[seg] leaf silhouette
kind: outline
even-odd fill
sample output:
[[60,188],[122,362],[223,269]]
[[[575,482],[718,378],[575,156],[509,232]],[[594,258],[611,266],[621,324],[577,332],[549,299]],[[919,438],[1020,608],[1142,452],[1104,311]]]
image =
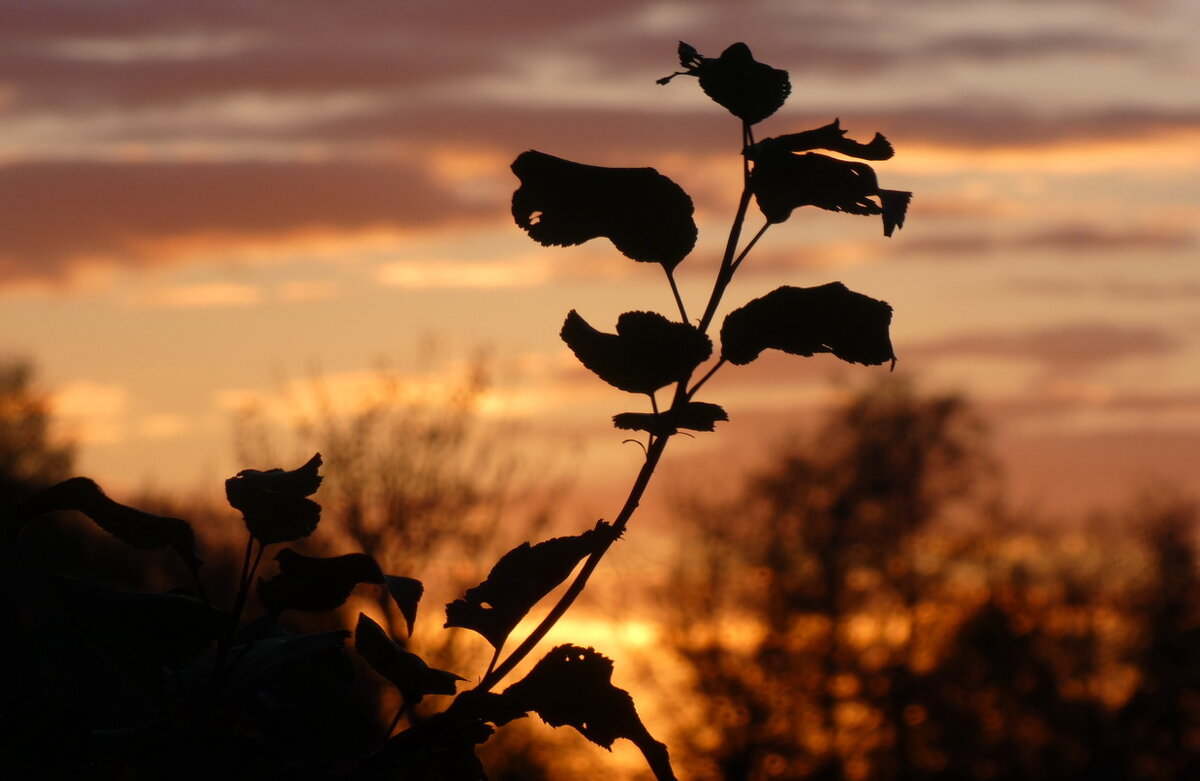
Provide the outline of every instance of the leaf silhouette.
[[764,143],[793,153],[824,149],[860,159],[878,161],[890,159],[894,155],[894,151],[889,141],[881,134],[877,132],[869,143],[863,144],[844,137],[847,131],[840,128],[840,119],[835,119],[832,123],[815,129],[766,139],[750,147],[747,153],[752,157],[758,154]]
[[583,648],[568,644],[556,647],[540,660],[525,678],[506,689],[502,695],[515,707],[525,711],[534,711],[550,726],[570,725],[594,743],[610,750],[616,738],[627,738],[641,750],[657,779],[674,779],[666,746],[655,740],[642,723],[629,693],[611,684],[613,662],[591,648]]
[[680,428],[696,431],[714,431],[716,421],[728,421],[728,416],[724,409],[718,405],[704,402],[690,402],[677,409],[670,409],[660,413],[620,413],[613,417],[614,426],[619,429],[647,431],[656,436],[664,436],[676,434]]
[[628,392],[649,394],[670,383],[680,380],[711,355],[712,345],[709,338],[692,325],[672,321],[660,314],[651,312],[626,312],[619,317],[615,334],[602,333],[591,326],[573,309],[568,315],[560,332],[561,337],[585,366],[611,385]]
[[475,747],[489,739],[495,730],[478,718],[462,718],[458,704],[471,692],[463,692],[447,710],[422,719],[388,740],[383,746],[359,760],[356,772],[347,777],[358,779],[388,778],[439,781],[481,781],[486,778],[484,768],[475,753]]
[[608,237],[618,250],[633,260],[659,263],[670,271],[691,252],[697,237],[692,200],[679,185],[652,168],[613,168],[585,165],[531,150],[517,157],[511,167],[522,183],[513,195],[512,213],[517,225],[542,245],[573,246],[598,237]]
[[680,64],[686,70],[658,80],[658,84],[665,84],[678,75],[689,75],[698,77],[702,88],[709,97],[748,124],[754,124],[771,115],[783,105],[790,93],[791,88],[787,71],[775,68],[755,60],[746,43],[733,43],[717,58],[707,58],[699,54],[695,48],[681,41],[678,47]]
[[322,462],[319,452],[302,466],[289,472],[278,468],[265,471],[249,469],[241,471],[225,483],[227,499],[232,506],[242,512],[247,527],[252,535],[263,545],[292,541],[308,536],[314,531],[320,520],[320,505],[306,497],[316,492],[322,480],[318,470]]
[[176,667],[229,628],[230,616],[202,600],[180,593],[123,592],[101,585],[64,576],[55,576],[56,587],[68,609],[88,635],[116,661],[126,667],[139,667],[164,664]]
[[198,556],[193,528],[185,521],[177,518],[155,515],[119,503],[109,498],[92,479],[76,477],[61,482],[42,491],[26,500],[13,509],[10,521],[9,538],[14,539],[21,528],[35,517],[57,511],[73,510],[83,513],[110,535],[137,549],[149,551],[171,546],[194,569],[203,564]]
[[764,349],[773,348],[796,355],[809,356],[819,352],[829,352],[847,362],[874,365],[896,360],[889,336],[892,308],[886,303],[852,291],[839,281],[820,286],[807,288],[784,286],[737,309],[726,317],[721,332],[723,358],[737,365],[750,364]]
[[456,691],[456,682],[465,679],[453,673],[429,667],[419,656],[401,649],[375,621],[360,612],[355,631],[355,646],[358,653],[373,669],[392,683],[398,688],[406,703],[415,705],[427,694],[455,695]]
[[[810,205],[832,211],[861,215],[882,215],[885,236],[891,237],[896,228],[902,227],[912,193],[880,189],[873,169],[868,164],[842,160],[813,152],[794,154],[789,147],[805,144],[785,135],[781,139],[771,138],[760,141],[747,151],[755,165],[751,173],[751,186],[760,209],[770,223],[784,222],[795,208]],[[851,144],[867,154],[883,154],[886,139],[881,143],[874,141],[867,145]]]
[[277,553],[275,557],[279,564],[279,573],[270,580],[259,579],[257,588],[260,602],[269,613],[277,615],[288,608],[305,612],[322,612],[334,609],[344,603],[358,583],[385,583],[385,578],[377,563],[366,554],[356,553],[333,557],[309,557],[286,548]]
[[464,598],[446,604],[446,627],[460,627],[474,630],[483,636],[497,649],[501,647],[511,631],[534,605],[555,587],[562,583],[581,560],[597,549],[611,529],[607,523],[599,522],[596,527],[579,535],[554,538],[532,545],[526,542],[509,551],[498,561],[484,581],[465,592]]
[[[227,671],[226,690],[230,692],[244,691],[254,697],[261,691],[262,681],[278,672],[312,663],[313,659],[342,647],[350,632],[343,630],[301,634],[288,633],[277,627],[278,635],[260,638],[249,644],[232,646],[229,654],[238,661]],[[182,671],[184,689],[198,687],[209,683],[217,667],[216,654],[201,658]]]
[[405,619],[408,633],[411,638],[414,627],[419,603],[424,591],[424,586],[419,580],[400,576],[386,575],[385,578],[388,590]]

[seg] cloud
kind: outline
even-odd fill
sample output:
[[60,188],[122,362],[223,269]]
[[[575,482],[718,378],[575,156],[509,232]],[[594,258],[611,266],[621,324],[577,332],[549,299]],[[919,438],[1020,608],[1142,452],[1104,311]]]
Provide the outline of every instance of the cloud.
[[138,299],[137,303],[142,306],[164,308],[198,308],[240,306],[247,306],[259,303],[263,298],[261,291],[253,286],[231,283],[209,283],[208,284],[178,285],[159,289]]
[[1161,302],[1200,299],[1200,279],[1180,279],[1165,281],[1111,278],[1107,279],[1081,279],[1073,277],[1018,277],[1009,282],[1010,287],[1021,292],[1057,296],[1070,296],[1075,297],[1095,294],[1126,301]]
[[957,258],[1004,252],[1051,252],[1065,257],[1137,251],[1166,252],[1193,249],[1197,244],[1197,232],[1193,229],[1185,229],[1172,226],[1151,226],[1137,225],[1114,227],[1074,223],[1066,223],[1021,233],[999,234],[980,232],[935,234],[910,238],[897,248],[898,253],[912,256]]
[[542,284],[554,277],[554,271],[549,261],[531,257],[524,257],[508,261],[500,260],[468,262],[439,259],[427,260],[405,260],[382,264],[378,270],[378,281],[384,285],[412,289],[447,288],[496,288],[519,287]]
[[161,243],[191,237],[220,244],[222,240],[257,238],[307,229],[346,231],[384,226],[421,230],[477,215],[486,210],[450,195],[420,171],[412,167],[342,163],[283,164],[259,162],[207,164],[62,162],[58,163],[22,163],[0,167],[0,213],[23,216],[9,223],[0,235],[0,268],[10,276],[60,276],[72,260],[101,257],[129,262],[160,262]]
[[88,445],[119,442],[125,437],[124,418],[128,410],[130,394],[126,387],[116,384],[82,379],[69,382],[56,389],[51,396],[55,418],[66,428],[72,438]]
[[1094,369],[1106,364],[1132,358],[1167,355],[1178,351],[1182,345],[1179,339],[1164,329],[1146,326],[1128,326],[1099,321],[1069,324],[1019,333],[981,333],[958,336],[909,346],[905,351],[905,355],[925,360],[951,358],[988,358],[1018,361],[1036,361],[1054,373],[1080,372]]
[[[0,149],[0,214],[20,214],[0,236],[0,280],[61,277],[79,260],[161,263],[184,241],[217,246],[311,231],[346,232],[382,227],[416,230],[501,218],[511,183],[504,165],[527,147],[601,165],[689,164],[732,153],[730,118],[710,105],[691,79],[661,88],[652,79],[675,68],[675,36],[685,37],[712,56],[728,43],[729,29],[741,30],[765,60],[791,69],[797,83],[879,79],[878,91],[840,104],[844,93],[798,94],[768,133],[818,126],[838,115],[857,137],[881,129],[898,147],[984,151],[1012,148],[1055,150],[1088,141],[1130,140],[1149,145],[1162,133],[1200,132],[1200,108],[1158,101],[1043,106],[1035,89],[1027,96],[891,91],[949,63],[973,62],[997,66],[1035,56],[1070,55],[1080,61],[1169,53],[1159,39],[1105,25],[1104,13],[1080,25],[1023,24],[983,27],[943,18],[947,5],[927,0],[865,20],[852,6],[761,2],[551,4],[530,0],[505,3],[329,4],[312,0],[257,5],[231,0],[165,5],[144,0],[99,5],[89,0],[30,3],[0,1],[0,91],[9,132]],[[1033,248],[1089,250],[1191,247],[1195,236],[1064,228],[1021,240],[953,237],[909,240],[905,250],[939,254]],[[492,176],[447,163],[473,156],[493,166]],[[716,201],[703,191],[694,194],[701,209]]]

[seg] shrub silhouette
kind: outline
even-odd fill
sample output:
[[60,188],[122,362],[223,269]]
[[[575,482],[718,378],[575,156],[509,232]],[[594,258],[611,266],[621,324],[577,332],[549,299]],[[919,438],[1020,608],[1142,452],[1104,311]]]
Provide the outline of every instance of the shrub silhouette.
[[[836,283],[810,288],[784,287],[746,304],[725,318],[719,357],[696,378],[714,351],[709,333],[730,281],[768,229],[804,205],[853,214],[882,215],[887,236],[903,224],[909,193],[880,189],[869,165],[817,154],[815,148],[869,161],[890,158],[892,148],[880,134],[864,144],[847,140],[836,124],[755,142],[753,127],[779,110],[791,90],[786,72],[756,61],[743,42],[710,59],[681,42],[679,62],[709,96],[741,121],[742,190],[713,286],[698,321],[690,319],[673,274],[697,240],[691,199],[679,185],[653,169],[595,167],[532,150],[519,155],[511,168],[521,182],[511,201],[516,224],[542,245],[569,246],[604,236],[627,258],[662,265],[678,309],[678,320],[656,312],[625,312],[609,334],[571,310],[560,335],[586,368],[620,390],[649,397],[649,409],[616,414],[614,426],[643,434],[644,461],[616,517],[569,536],[522,544],[502,557],[485,580],[446,606],[446,626],[476,631],[494,647],[493,658],[477,684],[460,692],[463,676],[431,667],[366,614],[354,628],[295,635],[276,620],[285,610],[327,610],[340,606],[356,588],[387,588],[411,628],[421,591],[411,573],[386,573],[369,553],[312,558],[286,546],[319,532],[321,506],[312,498],[322,483],[320,454],[295,469],[245,469],[225,482],[227,500],[244,517],[246,544],[232,604],[218,606],[207,601],[200,554],[187,521],[144,513],[111,500],[92,482],[76,477],[16,506],[5,520],[4,570],[9,581],[42,592],[41,608],[99,669],[109,663],[123,674],[116,685],[130,704],[107,718],[70,719],[71,729],[50,729],[20,752],[32,760],[41,751],[58,758],[57,772],[93,771],[120,778],[230,776],[443,779],[477,779],[485,776],[474,749],[504,724],[534,712],[551,726],[569,725],[605,749],[622,737],[639,748],[656,779],[675,778],[667,750],[642,723],[629,693],[612,685],[613,663],[596,650],[567,644],[549,650],[524,678],[498,688],[576,600],[606,552],[623,535],[670,441],[681,430],[710,431],[729,416],[718,404],[695,397],[723,366],[749,364],[766,348],[805,356],[827,351],[846,361],[877,366],[896,361],[888,331],[891,307]],[[21,533],[48,511],[80,511],[109,533],[134,547],[174,549],[192,572],[192,582],[163,594],[120,592],[45,571],[22,558]],[[398,689],[403,704],[382,740],[367,731],[354,735],[353,700],[345,696],[351,635],[356,656]],[[23,701],[5,705],[5,724],[59,724],[61,703],[37,699],[36,683]],[[570,583],[542,621],[505,654],[510,636],[527,612],[570,578]],[[411,710],[420,700],[438,695],[455,697],[445,709],[425,719]],[[752,198],[767,220],[749,241],[741,241]],[[269,580],[255,579],[269,547],[280,564],[280,574]],[[257,598],[267,615],[243,623],[248,601]],[[10,627],[30,608],[9,601]]]

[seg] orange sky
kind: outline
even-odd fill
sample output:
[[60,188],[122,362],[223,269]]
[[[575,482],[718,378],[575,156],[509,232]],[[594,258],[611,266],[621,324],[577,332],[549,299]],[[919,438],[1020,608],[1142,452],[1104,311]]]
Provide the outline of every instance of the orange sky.
[[[655,166],[693,195],[701,234],[697,251],[678,269],[682,287],[698,309],[732,211],[739,172],[736,122],[685,78],[661,88],[653,80],[675,70],[678,38],[713,56],[737,39],[792,76],[792,99],[758,129],[760,137],[811,128],[839,117],[854,139],[887,134],[898,154],[877,166],[883,186],[916,192],[907,224],[893,239],[882,238],[877,221],[803,209],[767,236],[728,295],[730,308],[783,284],[815,285],[836,279],[893,305],[898,369],[929,387],[965,390],[985,408],[1025,495],[1049,504],[1112,500],[1154,473],[1200,484],[1200,271],[1196,244],[1200,219],[1200,8],[1190,0],[822,2],[407,3],[213,0],[199,4],[0,1],[0,329],[8,352],[33,356],[82,448],[79,468],[107,485],[190,485],[234,472],[230,412],[246,398],[274,398],[316,368],[349,390],[379,361],[413,371],[425,336],[446,345],[424,381],[436,383],[478,347],[491,350],[503,379],[488,409],[554,423],[595,421],[581,463],[624,463],[634,458],[604,421],[630,399],[585,375],[556,336],[568,309],[609,330],[622,310],[674,310],[660,270],[625,260],[603,240],[568,249],[542,249],[511,224],[509,162],[527,148],[599,165]],[[713,449],[743,421],[742,436],[796,420],[831,398],[830,373],[866,378],[873,369],[836,372],[832,361],[788,358],[718,375],[706,393],[729,410],[732,422],[677,449]]]

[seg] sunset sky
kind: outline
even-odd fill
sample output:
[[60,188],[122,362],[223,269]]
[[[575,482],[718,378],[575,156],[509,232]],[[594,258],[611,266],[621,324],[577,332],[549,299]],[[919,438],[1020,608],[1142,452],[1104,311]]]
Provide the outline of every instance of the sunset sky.
[[[897,155],[875,166],[883,187],[915,192],[905,228],[885,240],[877,220],[803,209],[767,235],[728,294],[726,311],[783,284],[814,285],[836,280],[893,305],[897,370],[929,388],[964,390],[985,410],[1022,496],[1049,504],[1113,500],[1157,474],[1200,488],[1200,8],[1194,0],[1129,0],[637,2],[208,0],[197,4],[135,0],[0,0],[0,349],[33,358],[62,418],[80,441],[79,469],[110,486],[191,486],[254,464],[234,464],[230,418],[249,399],[270,403],[316,371],[350,398],[381,362],[435,385],[481,349],[491,353],[498,379],[487,413],[526,417],[547,430],[589,431],[583,458],[636,465],[637,454],[605,420],[642,403],[588,376],[556,336],[570,308],[607,331],[625,309],[675,310],[660,268],[626,260],[604,239],[570,249],[542,249],[515,227],[509,212],[513,158],[528,148],[595,165],[655,167],[691,193],[701,241],[677,272],[686,298],[699,310],[735,204],[740,177],[737,120],[707,99],[693,79],[654,84],[675,69],[680,38],[713,58],[735,40],[792,77],[790,102],[758,127],[759,137],[809,129],[837,118],[856,140],[884,132]],[[682,458],[798,422],[844,386],[882,371],[775,354],[746,369],[722,370],[703,398],[724,404],[732,419],[717,432],[673,445]],[[431,364],[419,359],[431,338],[441,344]]]

